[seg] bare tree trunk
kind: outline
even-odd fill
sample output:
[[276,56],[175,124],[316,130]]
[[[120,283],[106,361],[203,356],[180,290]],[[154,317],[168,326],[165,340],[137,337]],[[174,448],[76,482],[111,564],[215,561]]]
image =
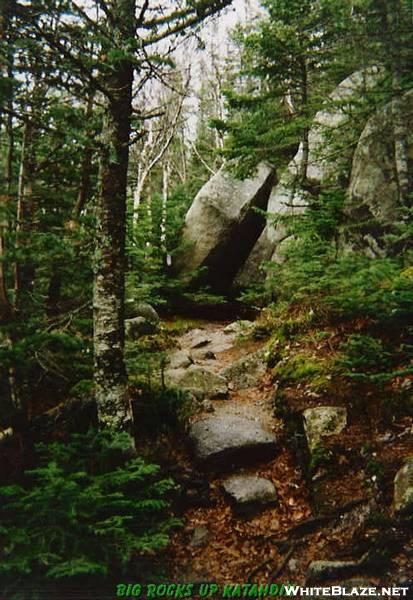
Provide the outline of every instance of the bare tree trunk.
[[[96,211],[96,244],[94,278],[94,377],[99,423],[114,430],[130,428],[132,417],[126,393],[126,370],[124,360],[124,300],[125,278],[125,233],[127,177],[131,120],[133,65],[127,58],[120,58],[115,65],[111,65],[105,80],[107,94],[102,135],[102,147],[100,170],[100,189]],[[135,0],[113,0],[110,4],[111,12],[112,36],[122,46],[135,36]]]
[[170,165],[167,160],[163,165],[163,182],[162,205],[161,234],[161,246],[164,253],[165,259],[167,266],[171,266],[172,260],[171,256],[167,250],[167,213],[169,193]]
[[[93,156],[94,152],[92,135],[89,129],[88,132],[82,160],[81,169],[81,180],[77,200],[73,210],[72,219],[77,222],[89,198],[91,186],[92,164]],[[93,112],[94,98],[94,94],[90,94],[86,108],[85,117],[86,121],[90,120]]]

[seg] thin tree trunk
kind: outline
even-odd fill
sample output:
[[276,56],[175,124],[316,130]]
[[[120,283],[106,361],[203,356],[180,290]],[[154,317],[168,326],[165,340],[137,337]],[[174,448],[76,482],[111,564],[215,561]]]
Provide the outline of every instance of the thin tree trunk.
[[170,255],[167,250],[167,213],[169,193],[170,167],[169,163],[167,160],[163,165],[163,182],[162,205],[161,234],[161,247],[164,253],[165,259],[167,266],[171,266],[172,259]]
[[[107,94],[102,134],[102,149],[100,169],[100,189],[96,212],[97,224],[94,281],[94,377],[99,423],[103,426],[117,430],[130,428],[132,416],[126,393],[126,371],[124,359],[124,299],[125,277],[125,233],[127,177],[131,120],[133,65],[128,59],[121,59],[111,67],[105,79]],[[135,0],[113,0],[111,4],[113,37],[122,45],[135,36]]]
[[[92,173],[94,148],[93,145],[93,133],[88,129],[86,145],[84,149],[81,167],[81,181],[76,203],[73,210],[72,219],[77,222],[89,198],[91,189],[91,177]],[[88,100],[85,116],[86,121],[89,121],[92,116],[94,103],[94,94],[91,94]]]

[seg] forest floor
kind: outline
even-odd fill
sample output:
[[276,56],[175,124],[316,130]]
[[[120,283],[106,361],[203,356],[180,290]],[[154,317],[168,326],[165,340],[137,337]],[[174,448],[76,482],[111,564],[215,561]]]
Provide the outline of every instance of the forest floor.
[[[278,386],[271,372],[267,371],[246,389],[231,388],[227,399],[213,401],[212,413],[198,412],[192,419],[228,414],[247,416],[260,422],[266,431],[275,433],[278,439],[274,459],[240,467],[230,473],[219,471],[203,471],[195,461],[190,443],[172,455],[182,473],[205,481],[209,490],[207,499],[186,509],[183,515],[184,527],[174,535],[167,557],[172,579],[177,582],[215,582],[219,584],[248,582],[307,584],[318,577],[311,565],[313,561],[339,561],[334,569],[319,576],[335,584],[348,585],[355,581],[357,585],[398,585],[413,580],[413,535],[411,527],[394,519],[391,509],[394,477],[404,457],[413,455],[412,418],[395,419],[385,431],[373,423],[371,415],[366,416],[348,405],[348,424],[343,432],[328,439],[327,450],[329,459],[317,469],[310,469],[310,457],[303,447],[304,434],[296,419],[282,419],[276,411]],[[210,341],[194,358],[194,362],[216,372],[266,346],[265,342],[232,337],[230,344],[224,330],[227,323],[209,322],[198,327]],[[239,515],[233,502],[222,490],[222,480],[235,473],[258,475],[273,482],[277,492],[278,503],[247,517]],[[298,416],[305,408],[326,405],[345,405],[346,399],[344,394],[326,398],[321,394],[310,394],[299,384],[283,395],[284,414]],[[190,331],[178,337],[178,346],[189,351],[194,333]],[[332,350],[325,344],[318,344],[319,355]],[[292,434],[291,423],[298,428]],[[303,349],[297,344],[296,353]]]

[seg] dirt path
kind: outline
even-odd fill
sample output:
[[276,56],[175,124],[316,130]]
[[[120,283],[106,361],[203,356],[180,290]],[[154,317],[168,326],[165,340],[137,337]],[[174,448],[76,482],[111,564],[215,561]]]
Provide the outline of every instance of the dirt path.
[[[252,467],[241,467],[231,474],[244,474],[257,475],[271,481],[275,486],[278,497],[277,505],[258,512],[249,518],[237,516],[233,503],[226,496],[221,487],[223,479],[227,478],[228,474],[200,472],[192,465],[197,477],[204,478],[209,483],[211,507],[195,507],[186,511],[184,529],[176,535],[172,547],[175,579],[183,581],[216,581],[221,584],[236,581],[246,581],[250,578],[267,581],[285,556],[274,543],[271,536],[283,537],[288,529],[311,515],[305,483],[291,453],[280,443],[276,456],[272,461],[261,463]],[[264,347],[264,343],[239,339],[236,335],[224,332],[225,324],[209,323],[204,329],[189,332],[178,340],[183,351],[192,351],[195,363],[217,373],[242,358],[250,356]],[[273,403],[275,388],[269,376],[265,374],[257,379],[254,386],[239,390],[230,384],[229,398],[222,400],[213,400],[214,416],[231,415],[241,416],[260,422],[267,431],[281,434],[282,423],[274,417]],[[202,345],[202,349],[193,350],[192,346],[201,336],[211,341]],[[212,415],[200,413],[196,415],[196,420]],[[216,358],[204,358],[212,352]]]
[[[242,417],[260,424],[263,429],[277,438],[275,455],[271,460],[262,460],[252,466],[241,464],[227,473],[217,467],[214,472],[201,469],[194,459],[194,452],[190,450],[181,458],[187,478],[198,482],[201,488],[191,489],[182,505],[184,526],[173,538],[168,560],[172,578],[178,582],[215,582],[221,585],[234,582],[285,583],[303,585],[311,583],[313,560],[329,568],[329,561],[337,561],[327,580],[338,585],[355,576],[361,585],[398,585],[407,578],[413,579],[413,540],[409,529],[391,518],[391,502],[394,476],[400,465],[400,456],[413,455],[412,436],[397,433],[403,424],[395,422],[390,437],[394,442],[377,444],[366,420],[355,414],[350,405],[346,406],[351,418],[338,438],[332,438],[332,461],[329,467],[311,473],[297,453],[297,447],[287,433],[287,424],[274,415],[274,401],[277,394],[277,386],[269,372],[263,370],[246,386],[237,385],[237,376],[227,378],[229,393],[226,399],[212,399],[207,412],[198,412],[191,421],[224,416]],[[217,374],[228,373],[228,368],[265,350],[265,342],[237,336],[236,331],[228,331],[227,324],[210,322],[179,337],[180,348],[189,355],[196,365]],[[277,503],[245,516],[240,516],[237,506],[222,488],[229,475],[253,475],[269,480],[277,490]],[[303,394],[304,390],[298,386],[292,392],[296,402],[303,404],[300,410],[315,405],[334,405],[338,399],[330,397],[309,401]],[[375,467],[380,457],[387,469],[384,493],[369,469]],[[378,455],[372,449],[366,457],[364,448],[377,448]],[[241,367],[238,371],[241,375],[249,370]],[[408,432],[409,423],[402,430]]]

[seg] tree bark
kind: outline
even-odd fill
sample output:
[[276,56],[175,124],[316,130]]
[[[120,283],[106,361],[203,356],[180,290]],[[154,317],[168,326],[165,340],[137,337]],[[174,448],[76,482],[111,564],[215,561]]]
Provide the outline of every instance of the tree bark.
[[[131,126],[132,90],[134,69],[131,60],[125,56],[118,59],[108,67],[104,82],[107,93],[102,134],[102,146],[100,168],[100,191],[97,202],[96,217],[96,244],[94,278],[94,376],[99,425],[115,429],[129,429],[132,421],[131,409],[126,395],[126,370],[124,360],[124,300],[125,278],[125,230],[128,158]],[[109,4],[111,11],[110,25],[112,37],[117,43],[119,48],[126,48],[129,42],[135,35],[135,0],[114,0]]]

